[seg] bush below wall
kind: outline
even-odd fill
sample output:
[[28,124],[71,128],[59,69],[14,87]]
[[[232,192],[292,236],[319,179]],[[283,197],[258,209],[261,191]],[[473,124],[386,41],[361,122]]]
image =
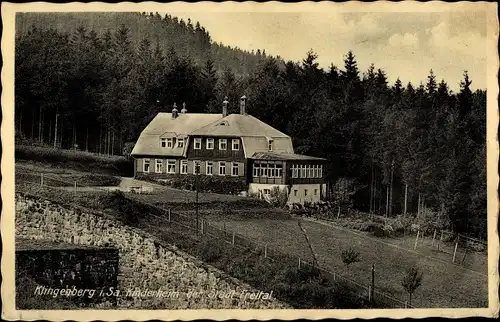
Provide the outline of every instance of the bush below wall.
[[317,218],[330,221],[334,221],[337,225],[347,228],[371,233],[377,237],[402,237],[406,233],[419,231],[427,235],[431,234],[435,231],[448,230],[451,224],[443,212],[435,212],[425,207],[418,215],[406,214],[408,215],[398,215],[391,217],[387,217],[366,213],[348,208],[340,208],[336,205],[330,202],[322,202],[314,204],[294,204],[290,206],[292,215]]
[[[198,192],[209,192],[223,194],[231,194],[236,195],[243,191],[247,191],[248,189],[245,178],[243,177],[221,176],[214,176],[198,175]],[[169,186],[177,189],[192,190],[196,190],[196,176],[191,174],[179,175],[153,174],[154,173],[148,174],[139,173],[135,175],[137,179],[149,181]]]

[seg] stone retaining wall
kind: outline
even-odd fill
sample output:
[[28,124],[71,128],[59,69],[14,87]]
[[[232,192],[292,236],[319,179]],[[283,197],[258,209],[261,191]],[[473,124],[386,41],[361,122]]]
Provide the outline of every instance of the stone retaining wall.
[[[56,244],[51,250],[44,247],[33,247],[29,249],[16,249],[16,271],[18,275],[31,278],[37,285],[24,286],[28,294],[40,300],[46,296],[53,296],[53,290],[70,289],[75,289],[73,296],[60,295],[74,302],[76,306],[83,307],[99,303],[105,303],[116,304],[116,298],[113,294],[107,295],[108,288],[117,288],[117,278],[119,266],[119,255],[117,249],[109,248],[77,247],[60,246]],[[105,295],[99,296],[77,296],[79,290],[93,289],[99,294],[102,290]],[[43,303],[39,303],[39,308],[43,308]]]
[[[287,308],[286,304],[281,303],[272,297],[267,299],[261,295],[257,301],[254,296],[244,296],[246,294],[258,291],[245,284],[169,245],[163,244],[139,230],[124,225],[101,214],[71,209],[46,201],[18,194],[16,198],[16,237],[36,240],[47,240],[70,243],[77,245],[91,245],[101,247],[111,246],[119,249],[119,262],[118,289],[120,293],[116,302],[119,308],[170,309],[195,309],[252,308],[256,309]],[[138,296],[136,291],[156,291],[163,296]],[[175,297],[176,291],[179,296]]]

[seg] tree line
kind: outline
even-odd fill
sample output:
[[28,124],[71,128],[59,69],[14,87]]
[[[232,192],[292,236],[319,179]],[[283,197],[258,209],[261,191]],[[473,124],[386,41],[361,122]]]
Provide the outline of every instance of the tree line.
[[[218,67],[215,61],[228,58],[211,49],[218,45],[205,38],[205,45],[211,48],[202,61],[171,46],[165,51],[160,43],[144,37],[139,43],[132,41],[129,28],[123,25],[113,30],[107,30],[101,34],[81,26],[71,33],[34,27],[17,36],[15,55],[15,115],[17,136],[53,146],[86,150],[100,153],[121,154],[126,142],[134,142],[142,130],[158,112],[170,112],[174,103],[185,104],[189,112],[221,113],[223,97],[229,96],[229,113],[238,113],[238,100],[244,93],[248,98],[247,112],[293,137],[295,152],[328,158],[328,180],[332,186],[341,182],[351,190],[355,208],[389,216],[405,212],[414,213],[423,206],[447,212],[456,232],[486,236],[486,168],[485,159],[486,109],[486,92],[482,90],[471,91],[471,79],[465,71],[458,93],[452,93],[444,79],[439,81],[431,69],[426,80],[420,85],[398,81],[389,85],[385,72],[372,64],[366,71],[360,71],[354,53],[347,52],[343,67],[331,66],[327,71],[319,68],[316,54],[310,50],[301,62],[284,62],[278,57],[265,56],[260,52],[252,72],[239,72],[230,68],[230,63]],[[162,19],[143,13],[141,18]]]

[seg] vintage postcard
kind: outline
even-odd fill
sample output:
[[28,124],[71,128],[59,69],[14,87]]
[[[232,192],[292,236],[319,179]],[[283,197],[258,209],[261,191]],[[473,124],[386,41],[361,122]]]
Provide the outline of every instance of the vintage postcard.
[[2,188],[2,315],[3,319],[90,320],[296,319],[499,316],[498,235],[498,20],[496,3],[403,2],[345,3],[153,3],[2,3]]

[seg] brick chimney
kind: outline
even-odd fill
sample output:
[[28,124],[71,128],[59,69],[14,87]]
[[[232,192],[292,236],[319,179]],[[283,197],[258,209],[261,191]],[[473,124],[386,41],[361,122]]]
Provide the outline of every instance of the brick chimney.
[[185,101],[183,104],[183,109],[182,107],[181,113],[184,114],[187,112],[186,105]]
[[240,113],[241,115],[245,115],[246,113],[246,102],[247,98],[244,94],[240,99]]
[[172,119],[176,119],[178,116],[178,112],[176,103],[174,103],[172,111]]
[[225,117],[228,115],[228,98],[226,95],[223,102],[223,108],[222,112],[224,118]]

